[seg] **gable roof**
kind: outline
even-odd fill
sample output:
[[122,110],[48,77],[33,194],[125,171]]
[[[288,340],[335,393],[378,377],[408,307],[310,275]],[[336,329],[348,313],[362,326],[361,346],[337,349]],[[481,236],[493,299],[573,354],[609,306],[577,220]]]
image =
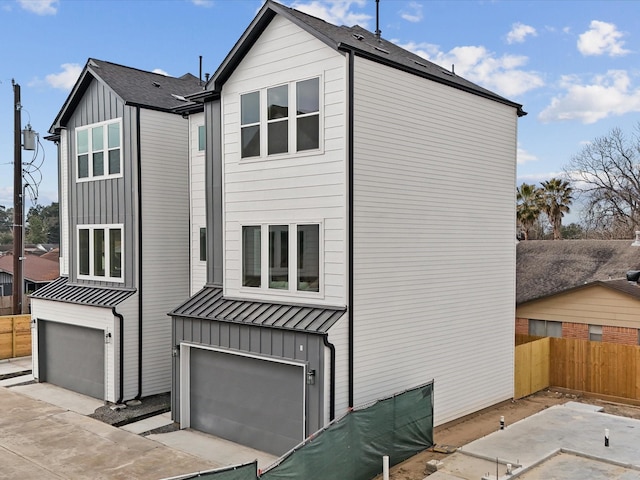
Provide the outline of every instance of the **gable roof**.
[[594,283],[628,293],[633,294],[638,287],[626,282],[626,272],[630,270],[640,270],[640,247],[632,246],[632,240],[529,240],[520,242],[517,246],[516,279],[516,304],[520,304],[547,296]]
[[208,82],[206,90],[189,96],[192,100],[202,100],[220,93],[222,86],[276,15],[281,15],[337,51],[349,51],[377,62],[456,88],[517,108],[519,117],[525,115],[522,106],[473,83],[439,66],[382,38],[378,39],[374,34],[359,26],[337,26],[320,19],[280,4],[272,0],[267,0],[254,19]]
[[[56,261],[36,255],[25,255],[23,262],[23,277],[27,280],[36,283],[50,282],[59,277],[59,261]],[[0,256],[0,270],[9,273],[13,275],[13,255]]]
[[138,106],[155,110],[171,112],[186,102],[179,98],[202,88],[199,79],[193,75],[188,73],[180,77],[173,77],[146,71],[92,58],[89,58],[75,85],[49,130],[52,135],[64,125],[92,81],[96,80],[107,85],[126,105]]

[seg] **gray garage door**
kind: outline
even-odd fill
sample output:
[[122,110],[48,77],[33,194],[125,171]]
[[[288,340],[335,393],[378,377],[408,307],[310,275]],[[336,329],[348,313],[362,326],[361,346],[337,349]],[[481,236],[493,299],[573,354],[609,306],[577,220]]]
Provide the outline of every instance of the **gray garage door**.
[[190,348],[190,427],[254,448],[277,455],[283,454],[304,439],[304,367],[197,348]]
[[102,330],[93,329],[49,321],[38,321],[39,363],[40,380],[60,386],[76,392],[100,399],[104,399],[104,334]]

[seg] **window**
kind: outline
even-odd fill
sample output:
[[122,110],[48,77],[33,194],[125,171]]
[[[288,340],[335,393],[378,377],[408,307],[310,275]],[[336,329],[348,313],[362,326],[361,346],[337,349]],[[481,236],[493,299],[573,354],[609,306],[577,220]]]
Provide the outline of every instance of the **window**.
[[[318,149],[320,145],[320,77],[267,88],[260,91],[240,95],[241,111],[241,157],[246,158],[286,154],[290,152],[299,152]],[[288,107],[295,104],[295,110]],[[266,139],[263,143],[262,138]]]
[[598,325],[589,325],[589,340],[592,341],[596,341],[601,342],[602,340],[602,326]]
[[81,278],[119,282],[123,282],[122,267],[123,250],[122,245],[122,225],[83,225],[78,227],[78,277]]
[[77,180],[89,180],[120,176],[122,171],[121,138],[121,119],[113,121],[103,122],[76,129]]
[[206,261],[207,257],[207,250],[206,252],[207,243],[206,228],[202,227],[201,227],[199,231],[199,260],[202,261]]
[[282,224],[278,225],[242,226],[242,286],[259,288],[270,291],[284,290],[290,292],[320,292],[320,224]]
[[539,320],[535,320],[529,319],[529,334],[536,336],[544,336],[549,337],[562,338],[562,322],[552,321]]
[[204,125],[200,125],[199,127],[198,125],[198,151],[204,151],[206,147],[206,134],[205,127]]

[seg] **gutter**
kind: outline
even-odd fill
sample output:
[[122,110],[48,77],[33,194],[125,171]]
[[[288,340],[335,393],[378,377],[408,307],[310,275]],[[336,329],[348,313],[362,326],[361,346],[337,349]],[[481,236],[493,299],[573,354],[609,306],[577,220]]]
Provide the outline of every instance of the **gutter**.
[[335,370],[336,372],[335,363],[335,346],[328,341],[328,334],[325,334],[322,336],[324,345],[330,350],[330,391],[329,420],[332,421],[335,419]]
[[354,214],[353,210],[354,206],[354,197],[353,193],[354,183],[354,135],[353,131],[354,125],[354,52],[349,52],[348,69],[348,133],[347,157],[348,181],[348,249],[349,253],[348,260],[348,373],[348,404],[349,408],[353,408],[354,404],[354,296],[353,292],[354,278]]
[[142,395],[142,376],[143,370],[142,366],[143,332],[143,308],[142,304],[143,298],[143,271],[142,273],[143,264],[142,260],[143,254],[142,227],[142,202],[141,147],[140,142],[141,138],[140,125],[140,106],[136,106],[136,118],[137,178],[137,182],[138,222],[138,293],[139,291],[138,302],[138,392],[135,398],[138,401]]
[[123,315],[116,312],[116,307],[112,307],[112,314],[119,319],[119,396],[115,404],[121,404],[123,400],[124,386],[124,319]]

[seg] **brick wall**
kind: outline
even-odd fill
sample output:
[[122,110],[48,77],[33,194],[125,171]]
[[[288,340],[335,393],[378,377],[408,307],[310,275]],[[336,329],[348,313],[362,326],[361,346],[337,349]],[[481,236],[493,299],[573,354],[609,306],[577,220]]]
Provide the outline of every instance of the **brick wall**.
[[524,318],[516,318],[515,329],[515,334],[519,334],[528,335],[529,331],[528,330],[528,319]]
[[602,341],[605,342],[628,345],[638,345],[638,329],[621,327],[603,326],[602,335]]
[[590,325],[586,324],[563,322],[562,329],[562,338],[568,338],[588,340],[589,338],[589,326]]

